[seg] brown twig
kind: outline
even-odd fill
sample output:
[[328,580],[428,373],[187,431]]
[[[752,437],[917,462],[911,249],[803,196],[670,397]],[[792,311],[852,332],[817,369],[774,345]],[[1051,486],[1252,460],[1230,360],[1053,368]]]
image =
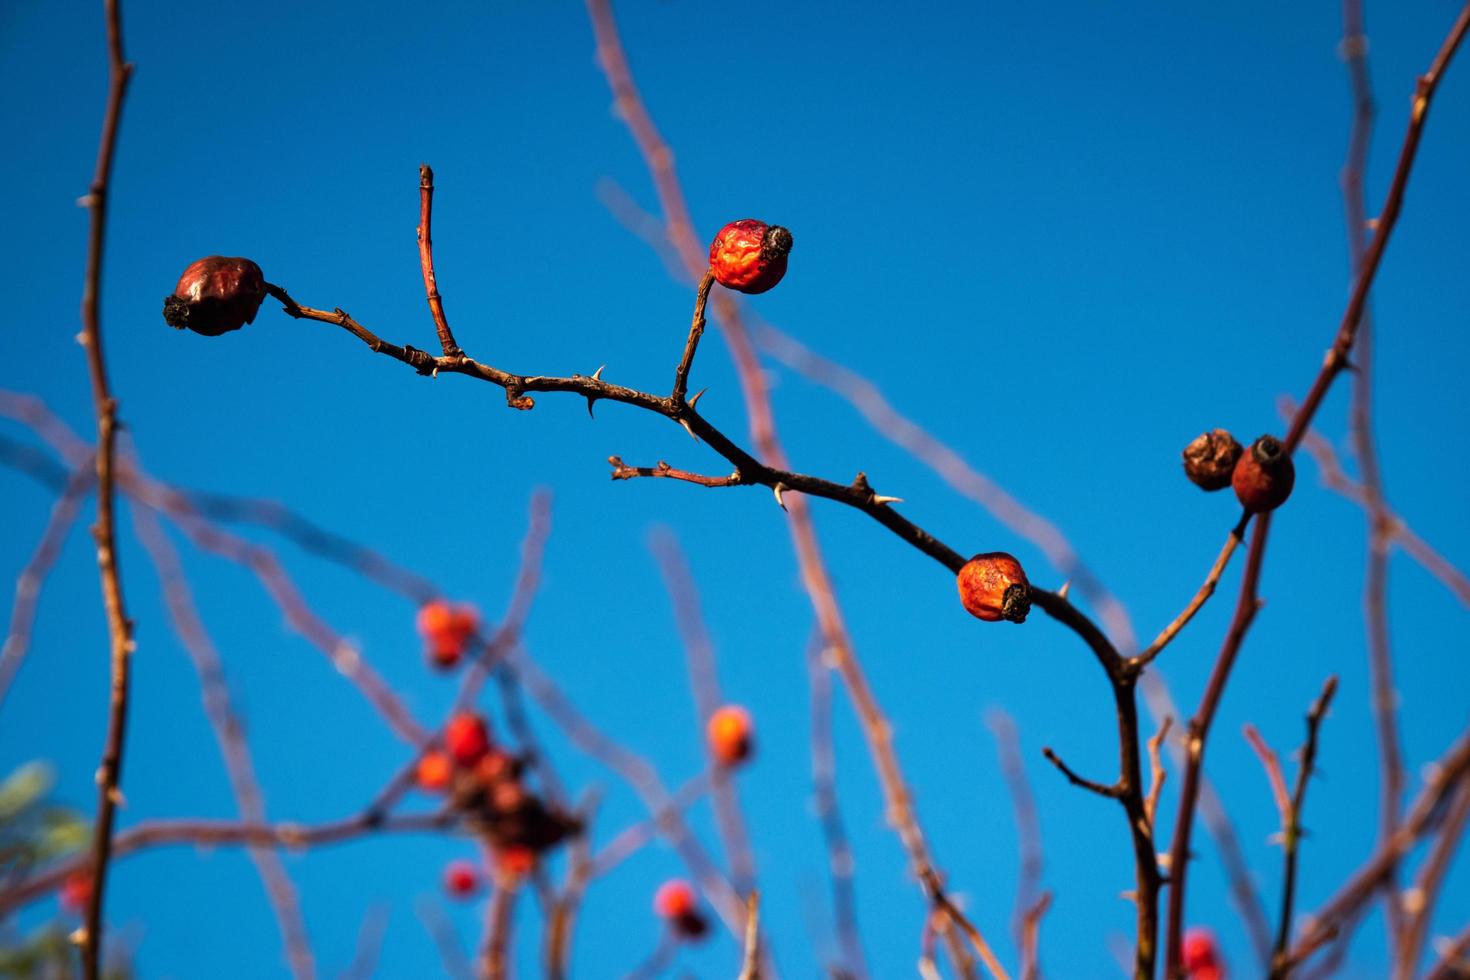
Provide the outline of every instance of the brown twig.
[[1404,931],[1398,953],[1394,976],[1402,980],[1413,977],[1422,955],[1439,892],[1454,856],[1462,841],[1470,816],[1470,785],[1464,785],[1453,799],[1429,853],[1425,858],[1413,886],[1404,892]]
[[627,466],[619,456],[614,455],[607,459],[612,468],[611,475],[612,480],[625,480],[639,478],[665,478],[678,480],[710,488],[718,488],[742,485],[743,479],[739,470],[722,477],[709,476],[673,468],[667,462],[660,460],[654,467]]
[[1288,971],[1299,965],[1338,934],[1345,924],[1356,918],[1362,909],[1380,890],[1385,878],[1422,837],[1443,825],[1448,802],[1470,781],[1470,730],[1466,730],[1434,765],[1428,767],[1429,777],[1414,802],[1407,808],[1395,834],[1380,844],[1371,857],[1310,917],[1281,964]]
[[[692,573],[673,533],[666,528],[659,528],[650,537],[650,547],[658,564],[673,606],[677,626],[685,649],[691,686],[699,724],[698,737],[703,743],[710,718],[723,703],[713,645],[700,610],[700,603]],[[725,849],[734,887],[741,895],[749,895],[755,884],[755,863],[731,767],[715,764],[711,774],[711,794],[718,830]]]
[[760,980],[762,973],[760,965],[762,958],[759,925],[759,891],[752,890],[746,897],[746,930],[743,945],[742,969],[737,980]]
[[1141,668],[1151,663],[1191,620],[1194,616],[1213,595],[1219,580],[1238,546],[1243,540],[1250,517],[1249,513],[1244,513],[1231,531],[1203,583],[1181,613],[1163,629],[1151,644],[1130,661],[1135,668]]
[[[229,845],[270,846],[297,849],[340,843],[371,834],[394,832],[405,833],[434,832],[452,829],[459,819],[452,811],[376,818],[366,813],[329,823],[309,825],[291,822],[259,823],[206,819],[165,819],[142,822],[117,835],[112,850],[112,857],[121,858],[157,847],[187,845],[204,848]],[[56,862],[16,883],[0,893],[0,914],[7,914],[14,909],[54,892],[68,876],[88,868],[91,858],[84,854]]]
[[43,586],[50,571],[59,557],[66,539],[95,480],[95,460],[89,455],[67,478],[59,496],[53,504],[39,542],[17,580],[9,624],[4,642],[0,647],[0,704],[1,706],[28,650]]
[[1333,675],[1328,678],[1306,717],[1307,737],[1300,754],[1298,773],[1294,788],[1282,812],[1282,835],[1284,854],[1284,868],[1280,920],[1273,956],[1271,977],[1275,980],[1283,980],[1290,973],[1286,961],[1293,916],[1300,840],[1304,833],[1301,822],[1307,786],[1314,770],[1321,724],[1337,688],[1337,677]]
[[1015,901],[1012,917],[1012,931],[1021,955],[1019,972],[1024,980],[1036,972],[1036,950],[1027,940],[1034,909],[1042,902],[1041,883],[1044,861],[1039,817],[1034,796],[1027,778],[1016,725],[1011,716],[1001,708],[995,706],[986,712],[986,722],[996,743],[1000,768],[1009,792],[1017,828],[1019,868]]
[[1461,980],[1470,975],[1470,925],[1467,925],[1459,934],[1438,950],[1441,959],[1426,975],[1425,980]]
[[109,70],[109,86],[94,176],[86,199],[90,220],[85,276],[81,306],[82,331],[80,339],[86,351],[98,436],[96,457],[98,519],[93,531],[110,640],[111,678],[107,732],[98,772],[98,796],[92,848],[91,888],[86,908],[82,938],[83,974],[86,980],[98,980],[102,963],[102,918],[124,755],[132,654],[135,644],[122,590],[115,522],[115,443],[117,427],[117,404],[111,390],[102,346],[100,297],[110,179],[123,103],[133,67],[124,57],[119,0],[104,0]]
[[426,163],[420,165],[420,218],[416,233],[421,271],[428,303],[444,357],[457,357],[462,355],[447,321],[438,287],[433,263],[431,230],[432,218],[432,202],[434,190],[434,177],[432,169]]
[[671,398],[676,403],[684,401],[687,390],[688,377],[696,351],[706,325],[705,309],[714,280],[713,272],[707,270],[697,284],[696,299],[690,330],[677,368]]
[[[1390,511],[1390,536],[1393,543],[1450,591],[1461,604],[1470,607],[1470,579],[1415,532],[1400,515]],[[1361,484],[1346,476],[1330,443],[1316,431],[1308,429],[1301,446],[1318,466],[1324,486],[1362,506],[1366,506],[1366,494]],[[1294,403],[1289,399],[1281,399],[1282,413],[1289,418],[1294,410]]]
[[1159,799],[1167,777],[1167,772],[1161,756],[1161,749],[1172,727],[1173,721],[1172,716],[1166,715],[1154,736],[1149,739],[1147,745],[1151,771],[1150,785],[1144,801],[1144,811],[1151,828],[1156,826],[1155,818]]
[[[241,821],[262,824],[266,818],[262,793],[240,717],[235,710],[224,674],[222,660],[198,613],[178,554],[153,512],[134,502],[131,507],[134,528],[156,569],[174,631],[184,647],[199,678],[205,710],[221,752]],[[278,853],[271,848],[251,847],[248,852],[260,876],[276,918],[293,976],[306,979],[315,975],[315,966],[297,892]]]
[[1278,755],[1266,742],[1254,725],[1247,723],[1243,726],[1242,732],[1247,742],[1258,757],[1267,776],[1279,817],[1284,827],[1290,816],[1291,798]]
[[[1372,421],[1374,320],[1366,300],[1359,327],[1349,415],[1349,431],[1361,471],[1368,530],[1363,605],[1369,658],[1372,712],[1379,753],[1379,839],[1389,838],[1397,825],[1405,778],[1399,734],[1386,601],[1389,551],[1393,522],[1384,499],[1382,475]],[[1340,176],[1349,244],[1351,276],[1359,276],[1366,252],[1367,213],[1364,180],[1370,146],[1374,114],[1361,0],[1343,0],[1344,35],[1341,44],[1353,95],[1354,113],[1346,159]],[[1399,905],[1395,874],[1386,881],[1386,921],[1391,949],[1402,954],[1406,923]]]
[[520,878],[497,876],[487,914],[487,937],[482,958],[480,974],[486,980],[505,980],[509,970],[508,958],[512,932],[515,902],[520,890]]
[[855,883],[855,860],[841,811],[836,782],[836,762],[833,732],[831,670],[822,661],[824,650],[819,634],[809,643],[807,660],[810,688],[810,734],[813,796],[816,816],[822,830],[832,894],[833,916],[840,964],[832,968],[833,974],[859,980],[869,974],[858,922]]
[[1022,968],[1021,973],[1022,980],[1039,980],[1040,972],[1039,935],[1041,921],[1050,906],[1052,899],[1051,891],[1042,893],[1025,911],[1021,923],[1019,941]]

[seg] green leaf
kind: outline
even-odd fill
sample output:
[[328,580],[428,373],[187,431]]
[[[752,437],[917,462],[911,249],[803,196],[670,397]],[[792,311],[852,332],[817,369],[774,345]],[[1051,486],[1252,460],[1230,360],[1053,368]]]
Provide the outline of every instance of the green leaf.
[[18,768],[0,784],[0,823],[14,819],[50,791],[54,783],[54,773],[46,762],[32,761]]

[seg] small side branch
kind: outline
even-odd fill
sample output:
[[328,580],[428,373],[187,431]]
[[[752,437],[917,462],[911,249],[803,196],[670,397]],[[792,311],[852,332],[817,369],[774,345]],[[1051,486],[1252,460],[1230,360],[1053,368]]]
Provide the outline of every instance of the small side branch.
[[1107,785],[1080,776],[1065,763],[1060,758],[1050,747],[1043,747],[1043,754],[1072,784],[1107,798],[1118,799],[1121,795],[1121,789],[1117,784]]
[[434,176],[429,164],[421,164],[420,169],[420,219],[417,231],[417,239],[421,270],[428,302],[444,357],[463,357],[463,352],[456,343],[446,318],[441,297],[437,285],[432,253],[431,227],[434,186]]
[[706,325],[705,308],[714,280],[713,272],[707,271],[699,281],[691,327],[677,369],[671,398],[676,403],[683,403],[687,390],[688,378],[696,351]]
[[619,456],[609,456],[608,462],[612,468],[611,480],[626,480],[644,477],[674,479],[709,488],[737,486],[745,483],[738,469],[727,476],[720,477],[704,475],[674,468],[661,459],[654,467],[627,466]]

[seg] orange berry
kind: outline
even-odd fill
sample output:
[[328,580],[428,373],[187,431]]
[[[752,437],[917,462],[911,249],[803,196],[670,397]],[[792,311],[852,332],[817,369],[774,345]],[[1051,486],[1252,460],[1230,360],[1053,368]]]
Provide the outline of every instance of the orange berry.
[[494,851],[497,867],[502,874],[514,877],[521,877],[533,871],[537,862],[537,855],[531,848],[522,846],[510,846]]
[[470,605],[454,605],[437,598],[422,606],[416,618],[417,629],[424,639],[428,655],[435,665],[441,668],[451,668],[459,662],[480,627],[479,613]]
[[463,713],[451,718],[445,729],[445,745],[449,754],[457,764],[466,768],[474,767],[490,750],[491,742],[486,724],[478,715]]
[[964,608],[974,616],[985,621],[1006,620],[1017,623],[1024,622],[1031,604],[1029,583],[1019,562],[1011,555],[1001,552],[978,554],[962,567],[957,577],[958,590]]
[[681,879],[672,879],[663,883],[658,889],[654,898],[654,911],[660,917],[667,920],[676,920],[696,913],[696,899],[694,891],[689,883]]
[[478,891],[481,881],[479,872],[474,864],[466,860],[456,860],[446,866],[444,874],[444,886],[449,895],[455,898],[466,898]]
[[453,777],[453,761],[444,751],[432,750],[421,756],[416,769],[416,780],[421,789],[427,792],[439,792],[448,787]]
[[724,705],[711,714],[707,724],[707,737],[710,751],[717,761],[723,766],[733,766],[746,760],[752,752],[752,722],[749,714],[743,707],[736,705]]
[[790,231],[780,226],[769,226],[755,219],[743,219],[726,224],[715,236],[710,249],[710,270],[716,280],[728,288],[750,294],[762,293],[774,287],[785,274],[793,239]]

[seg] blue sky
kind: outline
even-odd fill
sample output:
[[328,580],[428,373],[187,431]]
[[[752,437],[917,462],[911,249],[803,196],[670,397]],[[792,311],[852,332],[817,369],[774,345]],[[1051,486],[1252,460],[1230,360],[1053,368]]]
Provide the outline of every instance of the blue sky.
[[[343,307],[394,342],[433,346],[414,247],[419,162],[439,175],[434,232],[440,287],[460,341],[475,357],[518,372],[586,373],[661,391],[681,347],[692,294],[599,203],[598,182],[611,179],[651,210],[653,188],[597,69],[586,11],[575,3],[261,4],[238,9],[127,5],[126,42],[138,70],[122,124],[103,299],[106,344],[129,435],[152,473],[179,485],[285,500],[320,524],[378,548],[494,616],[508,598],[532,490],[555,493],[554,526],[527,647],[590,715],[680,783],[702,764],[681,650],[646,535],[667,525],[690,553],[729,697],[749,704],[760,730],[761,758],[741,778],[774,948],[786,976],[814,975],[826,950],[824,856],[810,809],[804,650],[812,627],[782,519],[766,492],[607,480],[607,455],[720,473],[724,463],[651,415],[546,396],[530,414],[506,412],[498,390],[455,377],[424,381],[333,329],[264,311],[252,327],[215,341],[166,329],[157,309],[185,264],[204,253],[249,255],[304,304]],[[1178,473],[1177,451],[1199,430],[1223,424],[1244,439],[1279,428],[1276,397],[1306,391],[1345,304],[1346,251],[1337,181],[1350,117],[1335,5],[1104,3],[895,5],[624,3],[616,11],[634,71],[672,148],[701,236],[751,214],[790,226],[797,241],[786,281],[750,305],[767,320],[876,381],[907,412],[1064,530],[1150,634],[1192,594],[1235,515],[1231,501],[1197,492]],[[1053,907],[1043,926],[1043,961],[1054,976],[1107,975],[1110,938],[1131,932],[1131,860],[1115,808],[1066,785],[1038,754],[1051,744],[1080,770],[1108,779],[1116,756],[1107,688],[1081,643],[1040,614],[1021,628],[978,624],[959,609],[948,574],[859,515],[818,502],[814,510],[844,606],[942,866],[1009,964],[1016,829],[983,713],[1001,705],[1016,718],[1040,809]],[[1301,739],[1301,715],[1329,672],[1343,678],[1307,806],[1301,909],[1316,907],[1373,846],[1377,795],[1361,609],[1364,519],[1303,461],[1296,495],[1274,524],[1259,616],[1224,702],[1208,759],[1274,914],[1280,872],[1272,797],[1239,729],[1250,720],[1285,754]],[[92,418],[77,320],[90,174],[105,87],[103,36],[95,4],[19,2],[0,12],[0,132],[10,133],[0,187],[7,311],[0,327],[0,386],[37,394],[84,433]],[[1373,296],[1378,320],[1378,427],[1392,505],[1451,560],[1470,561],[1464,499],[1470,459],[1456,449],[1467,362],[1470,71],[1455,65],[1439,91],[1403,217]],[[185,560],[244,712],[271,816],[313,822],[352,813],[405,759],[404,749],[240,569],[185,547]],[[108,912],[148,978],[284,974],[275,925],[245,855],[171,850],[119,864]],[[0,770],[40,756],[58,766],[60,797],[87,809],[105,715],[106,649],[91,550],[79,529],[46,588],[33,651],[0,717]],[[123,820],[234,812],[212,736],[144,554],[131,540],[122,556],[140,641]],[[395,838],[289,857],[323,974],[345,968],[367,909],[389,909],[381,976],[422,976],[439,962],[413,910],[466,841]],[[1042,585],[1061,584],[1041,556],[869,429],[848,405],[773,364],[776,410],[796,468],[845,481],[860,468],[912,518],[961,551],[1014,550]],[[1411,774],[1467,723],[1466,610],[1418,566],[1395,554],[1389,598]],[[875,975],[911,972],[921,913],[848,706],[837,709],[840,794],[857,853],[860,920]],[[423,668],[410,604],[281,544],[282,557],[318,609],[430,720],[445,709],[453,684]],[[1370,210],[1382,199],[1412,91],[1458,8],[1435,1],[1368,10],[1380,123],[1369,169]],[[654,846],[592,890],[576,943],[581,976],[617,975],[657,942],[648,900],[678,860]],[[1227,620],[1239,570],[1160,663],[1181,703],[1196,702]],[[20,572],[48,511],[49,496],[24,476],[1,470],[0,579]],[[1189,907],[1248,975],[1246,939],[1203,839]],[[631,793],[539,724],[571,786],[606,788],[595,832],[601,841],[640,815]],[[744,417],[728,356],[713,338],[694,367],[703,412],[743,439]],[[1349,976],[1379,975],[1386,956],[1377,915],[1354,944]],[[1460,929],[1470,874],[1452,872],[1433,932]],[[723,936],[682,959],[703,976],[731,971],[736,947]],[[1319,416],[1323,432],[1342,446],[1347,388],[1339,385]],[[534,976],[538,929],[525,906],[519,961]],[[451,910],[465,943],[479,940],[480,907]]]

